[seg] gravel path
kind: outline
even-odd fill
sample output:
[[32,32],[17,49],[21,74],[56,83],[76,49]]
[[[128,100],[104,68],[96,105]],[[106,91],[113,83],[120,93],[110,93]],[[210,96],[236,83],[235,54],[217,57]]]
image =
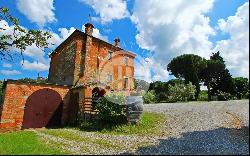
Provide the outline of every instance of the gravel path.
[[210,102],[200,102],[180,103],[154,104],[144,105],[144,110],[146,111],[166,114],[168,118],[167,129],[170,133],[169,137],[160,139],[159,145],[148,147],[142,147],[137,150],[136,154],[249,154],[249,100],[236,101]]
[[154,155],[158,154],[173,155],[215,155],[228,154],[235,155],[242,154],[249,155],[249,100],[243,100],[239,101],[211,102],[170,103],[158,104],[150,104],[144,105],[144,111],[162,113],[166,115],[167,120],[166,125],[160,125],[166,128],[167,136],[154,136],[122,135],[113,135],[94,132],[79,131],[79,130],[63,128],[64,129],[40,129],[32,130],[45,142],[51,145],[56,145],[61,149],[77,155],[81,154],[100,155],[98,154],[119,155],[123,154],[144,155]]

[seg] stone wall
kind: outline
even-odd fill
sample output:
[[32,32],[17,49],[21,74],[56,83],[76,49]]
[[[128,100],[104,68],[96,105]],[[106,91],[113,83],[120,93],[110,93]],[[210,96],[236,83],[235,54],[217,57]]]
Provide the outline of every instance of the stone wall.
[[44,88],[53,90],[60,94],[61,97],[63,101],[63,111],[61,121],[62,124],[64,124],[68,121],[67,117],[67,113],[70,108],[68,108],[69,102],[69,92],[70,90],[68,86],[64,86],[45,84],[30,83],[17,81],[10,80],[6,82],[5,83],[5,90],[4,101],[2,106],[0,110],[0,128],[1,130],[6,129],[4,130],[11,129],[21,129],[24,115],[24,112],[26,101],[29,97],[31,95],[35,92]]

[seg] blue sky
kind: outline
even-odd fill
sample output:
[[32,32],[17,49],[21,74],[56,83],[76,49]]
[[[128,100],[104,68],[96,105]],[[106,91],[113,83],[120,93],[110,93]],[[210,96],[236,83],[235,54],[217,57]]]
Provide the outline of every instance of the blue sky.
[[[89,14],[91,14],[91,21],[96,28],[95,33],[96,36],[107,40],[112,44],[115,37],[119,36],[121,40],[121,47],[137,54],[135,75],[148,81],[154,81],[159,80],[166,81],[173,78],[166,70],[166,66],[172,58],[185,53],[194,53],[206,58],[213,52],[220,50],[232,75],[248,77],[249,71],[249,14],[248,10],[249,5],[247,0],[192,0],[188,1],[184,0],[151,0],[147,1],[139,0],[130,0],[126,1],[120,0],[72,0],[68,1],[56,0],[0,0],[0,6],[8,7],[13,16],[19,18],[21,26],[31,29],[41,29],[49,31],[55,36],[51,42],[60,43],[75,29],[82,30],[82,26],[86,23],[89,18]],[[36,78],[38,73],[44,77],[48,76],[49,58],[42,52],[32,46],[25,56],[25,65],[21,65],[20,58],[16,57],[14,61],[1,60],[0,67],[0,80],[7,79],[17,79],[27,77]],[[236,34],[237,27],[239,29]]]

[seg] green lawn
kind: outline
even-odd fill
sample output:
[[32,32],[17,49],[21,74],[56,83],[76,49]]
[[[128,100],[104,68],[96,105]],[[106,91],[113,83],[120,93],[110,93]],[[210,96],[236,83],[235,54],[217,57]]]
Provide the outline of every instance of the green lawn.
[[41,142],[38,138],[34,132],[26,131],[18,131],[20,132],[15,132],[0,134],[0,155],[29,155],[42,154],[46,155],[65,154],[60,151],[60,150],[47,145]]
[[[17,132],[13,132],[0,134],[0,155],[32,155],[37,154],[37,155],[72,154],[95,154],[99,150],[96,151],[88,147],[89,144],[93,147],[98,147],[102,149],[109,150],[122,150],[124,145],[119,140],[115,139],[118,134],[126,135],[132,137],[131,134],[138,136],[161,135],[167,134],[163,128],[162,130],[162,125],[165,125],[166,117],[160,114],[143,112],[141,119],[141,122],[137,125],[132,125],[126,124],[113,127],[108,129],[108,128],[96,131],[97,130],[92,130],[93,135],[100,136],[107,136],[106,134],[113,136],[113,141],[100,138],[91,137],[84,135],[90,133],[76,128],[70,128],[48,129],[43,128],[35,130],[34,132],[26,130]],[[137,147],[147,145],[148,141],[139,140],[136,142],[130,143],[132,147]],[[78,145],[77,152],[73,147]],[[55,137],[62,140],[54,139],[51,137]],[[37,134],[44,134],[41,136],[39,137]],[[48,137],[44,137],[45,134]]]
[[131,125],[129,124],[125,125],[121,125],[114,127],[111,129],[104,129],[100,131],[101,133],[118,134],[125,134],[129,135],[133,134],[140,135],[164,135],[165,132],[166,134],[165,130],[162,129],[162,126],[166,124],[163,123],[167,120],[166,119],[165,115],[154,113],[144,112],[141,117],[141,120],[139,124],[137,125]]

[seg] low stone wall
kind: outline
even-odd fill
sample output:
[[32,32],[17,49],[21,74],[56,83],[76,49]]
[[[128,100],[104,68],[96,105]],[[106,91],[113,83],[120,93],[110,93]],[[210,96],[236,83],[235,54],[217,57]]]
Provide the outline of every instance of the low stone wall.
[[7,129],[12,130],[17,129],[17,130],[22,128],[22,124],[23,122],[25,105],[27,100],[33,93],[42,89],[50,89],[58,93],[61,97],[63,101],[63,108],[61,122],[63,124],[67,121],[69,101],[70,95],[69,97],[70,87],[68,86],[62,86],[50,84],[48,84],[32,83],[19,81],[9,80],[5,82],[5,88],[4,101],[1,108],[0,109],[0,128],[2,131]]

